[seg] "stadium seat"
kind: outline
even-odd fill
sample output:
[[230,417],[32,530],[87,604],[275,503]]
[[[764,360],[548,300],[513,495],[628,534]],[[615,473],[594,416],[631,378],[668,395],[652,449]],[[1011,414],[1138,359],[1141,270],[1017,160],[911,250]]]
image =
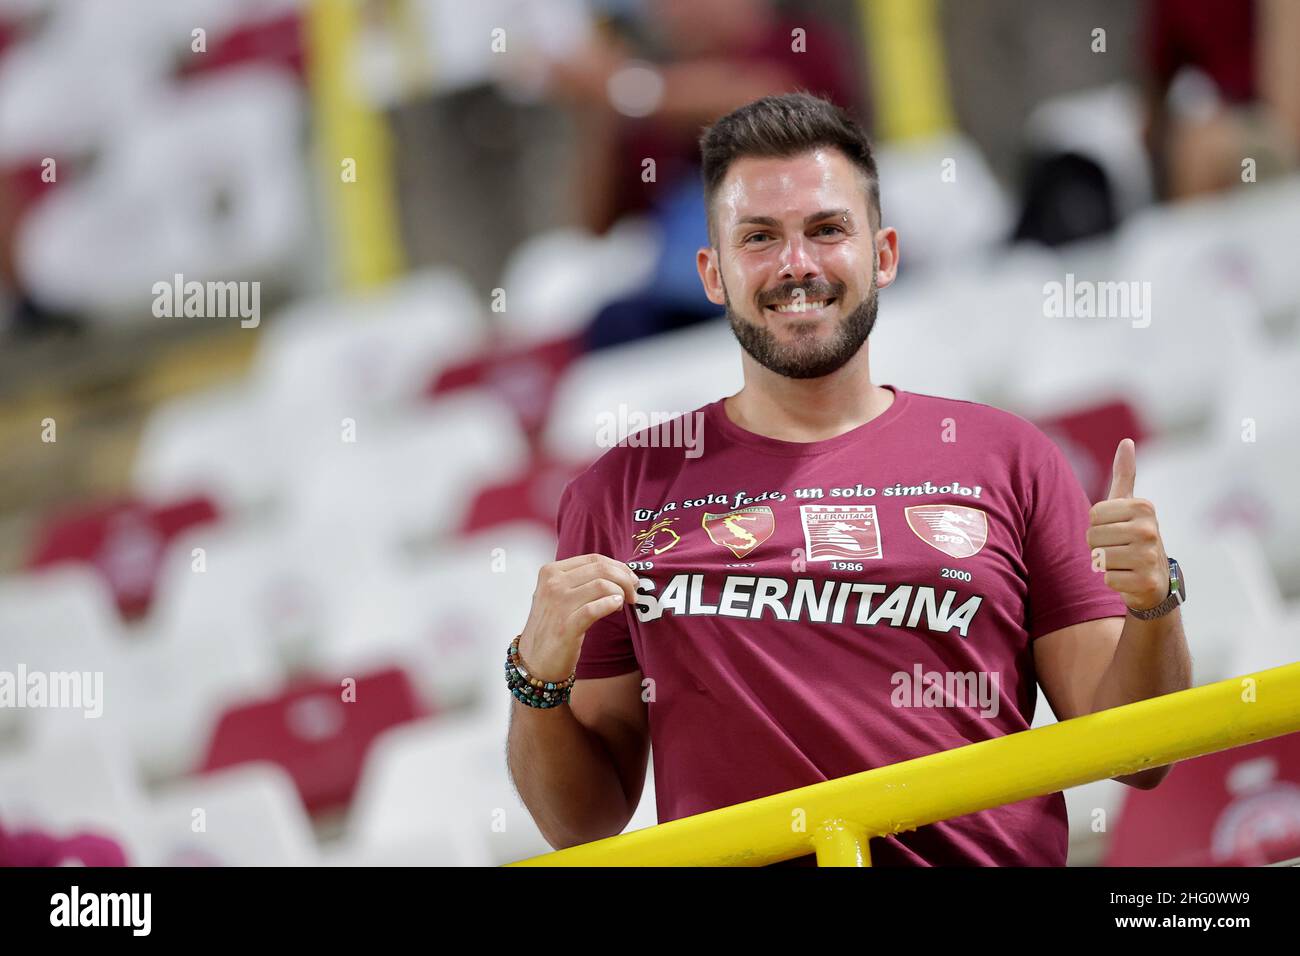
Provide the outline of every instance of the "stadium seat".
[[226,767],[257,761],[271,761],[288,771],[309,813],[337,810],[347,805],[355,788],[362,764],[373,740],[386,729],[419,717],[423,711],[406,674],[397,668],[370,673],[342,674],[336,679],[321,678],[295,682],[278,695],[237,705],[222,714],[209,742],[201,770],[206,773]]
[[426,839],[454,826],[485,846],[488,858],[494,866],[551,850],[513,788],[506,765],[504,728],[471,717],[420,721],[395,730],[379,739],[369,755],[347,824],[348,838],[357,846],[383,848],[407,839]]
[[[300,12],[290,9],[278,15],[272,8],[269,13],[261,11],[257,19],[233,24],[211,35],[202,53],[193,53],[182,65],[181,72],[184,77],[209,71],[235,68],[251,63],[271,64],[284,68],[300,79],[304,73],[305,45],[305,25]],[[280,6],[301,7],[300,0]]]
[[186,394],[160,404],[148,415],[141,433],[132,472],[132,486],[142,496],[163,499],[200,494],[216,502],[223,511],[249,510],[270,500],[277,488],[275,433],[266,421],[265,404],[247,383],[240,382]]
[[127,866],[127,854],[123,846],[115,839],[86,831],[51,832],[42,828],[26,827],[7,829],[0,819],[0,868],[15,867],[90,866],[107,867]]
[[1127,402],[1107,402],[1036,420],[1035,424],[1061,448],[1090,501],[1095,502],[1105,499],[1108,495],[1113,475],[1113,465],[1117,447],[1123,438],[1132,438],[1138,447],[1145,449],[1145,431],[1133,408]]
[[38,828],[59,833],[83,830],[121,840],[127,836],[130,824],[146,799],[125,742],[103,735],[68,738],[43,746],[26,748],[17,753],[0,753],[0,819],[7,829]]
[[198,529],[176,540],[166,554],[159,577],[157,600],[147,624],[159,636],[180,637],[197,647],[248,646],[288,670],[303,666],[348,595],[363,588],[382,564],[375,548],[327,523],[310,526],[291,526],[268,514],[242,523]]
[[1106,866],[1256,866],[1300,856],[1300,734],[1290,734],[1177,763],[1159,788],[1148,791],[1129,790],[1105,860]]
[[1172,537],[1162,533],[1167,551],[1185,564],[1188,581],[1188,605],[1183,613],[1184,627],[1193,660],[1194,686],[1237,676],[1245,647],[1256,646],[1268,654],[1267,648],[1274,646],[1278,629],[1283,626],[1283,606],[1256,535],[1247,528],[1228,526],[1196,536],[1190,532]]
[[[965,263],[961,267],[932,271],[913,283],[904,271],[897,284],[881,291],[877,326],[871,338],[872,379],[918,393],[988,403],[1002,403],[1011,395],[1007,383],[1020,375],[1033,337],[1043,319],[1043,283],[1056,275],[1060,260],[1050,251],[1022,245],[987,263]],[[906,250],[899,257],[906,262]]]
[[425,392],[434,399],[462,388],[479,387],[493,391],[514,410],[525,433],[531,438],[538,434],[547,420],[558,383],[565,371],[582,350],[581,337],[570,336],[547,340],[519,348],[489,346],[482,352],[462,362],[440,370]]
[[916,270],[920,267],[947,267],[964,263],[982,253],[988,253],[1010,235],[1013,223],[1010,203],[975,144],[963,135],[953,133],[880,145],[875,152],[880,181],[883,185],[882,208],[885,223],[898,229],[903,250],[901,258],[903,270]]
[[[539,51],[556,58],[579,52],[590,40],[593,27],[591,8],[580,0],[524,0],[486,0],[470,5],[451,0],[412,0],[410,16],[419,29],[418,40],[431,62],[433,89],[446,92],[477,86],[521,68],[520,59],[530,63]],[[522,58],[503,58],[493,53],[490,46],[476,42],[496,28],[504,30],[513,43],[535,49],[533,56]],[[525,74],[515,78],[516,96],[526,96],[531,91]],[[386,102],[372,90],[371,99],[380,104]]]
[[1300,661],[1300,608],[1289,608],[1283,611],[1280,621],[1274,626],[1246,636],[1237,644],[1231,668],[1232,675],[1248,674]]
[[350,589],[325,622],[313,661],[315,667],[335,674],[395,663],[412,675],[424,701],[443,709],[477,705],[484,680],[501,682],[501,707],[507,699],[500,673],[508,643],[526,624],[540,566],[555,559],[555,533],[526,523],[494,526],[467,538],[439,543],[431,552],[415,557],[395,558],[365,583]]
[[286,516],[296,524],[348,529],[358,541],[372,541],[392,547],[431,540],[460,526],[478,488],[517,473],[528,458],[527,442],[512,412],[498,399],[479,390],[464,390],[395,416],[361,416],[343,423],[327,411],[297,421],[298,439],[304,448],[286,490]]
[[[104,696],[114,695],[116,675],[120,672],[123,642],[120,623],[112,596],[103,580],[85,565],[68,564],[37,571],[0,577],[0,666],[9,671],[22,664],[29,674],[38,670],[47,674],[63,672],[102,673]],[[84,732],[87,721],[82,710],[35,709],[0,707],[0,737],[23,737],[48,736],[65,731]]]
[[272,317],[260,342],[251,384],[281,432],[290,436],[298,416],[308,412],[326,413],[334,419],[414,400],[438,371],[479,352],[485,342],[486,327],[479,298],[463,277],[448,268],[416,273],[368,292],[299,302]]
[[573,229],[549,231],[522,242],[508,260],[501,279],[505,308],[492,314],[495,323],[504,340],[525,345],[578,334],[605,304],[643,288],[652,278],[661,243],[652,225],[634,217],[620,221],[604,236],[594,236],[582,230]]
[[122,677],[102,722],[107,726],[123,726],[138,765],[149,779],[167,779],[196,769],[221,712],[254,696],[269,694],[281,683],[283,672],[270,647],[256,642],[250,634],[233,631],[217,636],[208,631],[189,632],[179,629],[143,636],[128,645],[121,656]]
[[482,488],[474,500],[460,530],[461,534],[470,534],[498,525],[521,521],[534,523],[549,531],[554,532],[559,501],[565,485],[581,471],[580,466],[548,460],[544,455],[538,455],[520,475],[500,483]]
[[[52,309],[68,310],[101,322],[157,322],[155,285],[181,275],[185,282],[257,282],[279,286],[300,267],[308,221],[300,160],[299,90],[281,69],[252,66],[193,79],[150,102],[151,108],[125,122],[106,141],[102,158],[89,174],[54,191],[19,223],[15,260],[20,279],[34,297]],[[261,314],[242,316],[234,303],[226,302],[224,316],[170,317],[170,323],[221,322],[236,327],[261,319]],[[248,286],[241,291],[244,306],[270,304],[273,289]]]
[[151,866],[301,866],[318,864],[318,852],[312,828],[291,777],[281,767],[268,763],[250,763],[172,784],[137,811],[130,840],[136,865]]
[[666,420],[738,391],[743,386],[739,349],[726,321],[711,321],[682,330],[584,355],[570,367],[557,392],[551,416],[543,435],[543,449],[553,460],[588,464],[605,451],[600,441],[617,433],[618,440],[647,423],[636,425],[632,416],[666,416]]
[[136,617],[147,611],[153,595],[162,556],[169,542],[186,529],[218,521],[218,511],[210,500],[201,496],[163,503],[129,499],[85,507],[56,516],[37,531],[27,565],[32,570],[68,563],[79,563],[94,569],[111,589],[119,610],[124,617]]
[[1210,437],[1218,451],[1234,466],[1236,479],[1254,501],[1260,503],[1260,520],[1257,528],[1271,568],[1284,594],[1290,599],[1300,595],[1300,549],[1295,545],[1300,538],[1300,499],[1281,490],[1286,477],[1300,472],[1300,413],[1295,404],[1296,384],[1300,379],[1300,344],[1294,343],[1257,356],[1246,371],[1238,377],[1217,410]]
[[[1188,274],[1184,264],[1162,272],[1117,258],[1097,262],[1086,272],[1077,265],[1053,278],[1064,309],[1080,302],[1080,295],[1093,294],[1097,303],[1091,315],[1048,316],[1041,309],[1046,297],[1040,294],[1040,313],[1030,336],[1027,360],[1008,381],[1010,406],[1046,414],[1107,398],[1127,400],[1155,433],[1188,431],[1205,426],[1232,380],[1246,372],[1261,346],[1257,308],[1247,295],[1204,274]],[[1215,341],[1214,349],[1205,348],[1206,341]]]
[[96,151],[150,100],[150,88],[166,73],[168,52],[140,42],[136,17],[125,17],[91,0],[68,0],[62,3],[26,4],[32,14],[47,6],[42,28],[10,45],[0,63],[0,164],[44,156],[82,156]]
[[1185,278],[1207,275],[1217,278],[1228,288],[1248,295],[1256,306],[1252,313],[1277,337],[1295,333],[1300,312],[1300,278],[1294,267],[1293,242],[1300,226],[1300,175],[1281,180],[1246,184],[1232,192],[1169,205],[1149,207],[1125,223],[1115,243],[1115,261],[1131,264],[1135,275],[1167,273]]

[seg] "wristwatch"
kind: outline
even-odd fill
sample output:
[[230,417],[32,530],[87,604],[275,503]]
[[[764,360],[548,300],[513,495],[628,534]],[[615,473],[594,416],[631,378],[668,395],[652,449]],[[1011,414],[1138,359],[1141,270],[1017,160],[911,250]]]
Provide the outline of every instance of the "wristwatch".
[[1185,581],[1179,565],[1173,558],[1168,558],[1168,563],[1170,575],[1170,589],[1167,597],[1161,602],[1152,608],[1141,610],[1129,609],[1129,613],[1140,620],[1151,620],[1164,616],[1186,601]]

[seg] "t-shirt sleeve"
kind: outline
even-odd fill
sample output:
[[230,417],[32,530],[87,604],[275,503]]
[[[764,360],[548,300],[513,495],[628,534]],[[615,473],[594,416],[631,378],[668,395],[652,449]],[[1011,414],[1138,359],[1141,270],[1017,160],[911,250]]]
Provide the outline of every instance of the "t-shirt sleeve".
[[[622,609],[597,620],[586,632],[576,670],[577,679],[610,677],[636,670],[639,666],[631,640],[629,620],[633,606],[625,603]],[[612,528],[608,521],[600,520],[586,501],[575,479],[563,491],[557,513],[557,562],[579,554],[598,553],[618,559],[619,555],[612,539]]]
[[1122,597],[1105,584],[1102,572],[1093,571],[1091,553],[1087,543],[1090,503],[1060,447],[1041,433],[1027,466],[1031,471],[1028,515],[1023,553],[1028,579],[1026,626],[1030,641],[1064,627],[1098,618],[1124,615],[1128,612]]

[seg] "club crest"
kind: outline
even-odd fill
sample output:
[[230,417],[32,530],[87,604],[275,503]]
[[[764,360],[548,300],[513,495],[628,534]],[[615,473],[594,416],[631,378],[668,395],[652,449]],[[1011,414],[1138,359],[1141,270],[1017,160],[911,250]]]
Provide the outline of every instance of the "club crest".
[[703,527],[713,542],[730,550],[736,558],[743,558],[771,536],[775,527],[775,518],[771,506],[751,506],[719,514],[705,513],[702,518]]
[[800,509],[805,539],[807,561],[878,559],[882,557],[881,539],[875,506],[821,505],[802,505]]
[[904,509],[908,525],[919,538],[938,550],[954,558],[966,558],[978,553],[986,542],[988,533],[987,517],[984,511],[966,506],[949,504],[914,505]]

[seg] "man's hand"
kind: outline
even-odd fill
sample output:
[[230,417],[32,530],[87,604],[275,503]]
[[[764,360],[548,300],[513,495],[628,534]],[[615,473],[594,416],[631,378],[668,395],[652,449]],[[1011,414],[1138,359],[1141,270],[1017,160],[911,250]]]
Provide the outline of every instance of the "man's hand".
[[1087,542],[1093,553],[1094,567],[1104,571],[1105,584],[1123,596],[1126,604],[1131,610],[1144,610],[1156,606],[1168,596],[1170,585],[1168,562],[1156,519],[1154,506],[1150,501],[1133,497],[1136,467],[1134,442],[1126,437],[1119,443],[1114,460],[1112,482],[1107,499],[1094,505],[1091,510]]
[[532,675],[538,679],[557,682],[565,680],[576,666],[586,631],[595,622],[637,601],[638,577],[627,564],[597,553],[589,553],[546,564],[540,570],[528,619],[520,638],[519,653]]

